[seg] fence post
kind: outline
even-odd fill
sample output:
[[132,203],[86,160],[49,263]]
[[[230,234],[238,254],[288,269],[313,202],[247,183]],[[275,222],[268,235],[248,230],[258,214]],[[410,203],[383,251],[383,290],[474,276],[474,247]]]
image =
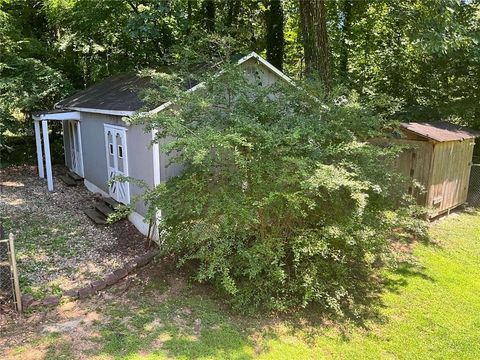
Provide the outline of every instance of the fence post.
[[15,252],[14,245],[14,236],[11,232],[9,235],[10,261],[11,263],[11,271],[13,276],[14,284],[15,302],[17,310],[20,314],[22,311],[22,304],[21,295],[18,277],[17,269]]

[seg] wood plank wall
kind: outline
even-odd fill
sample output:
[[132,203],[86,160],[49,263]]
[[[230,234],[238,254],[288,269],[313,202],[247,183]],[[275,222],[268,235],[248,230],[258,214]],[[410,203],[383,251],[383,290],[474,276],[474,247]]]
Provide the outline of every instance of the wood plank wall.
[[434,147],[434,155],[427,202],[427,206],[431,206],[434,210],[432,216],[435,216],[464,203],[467,198],[470,173],[474,144],[474,140],[465,140],[463,141],[454,141],[450,142],[436,143]]

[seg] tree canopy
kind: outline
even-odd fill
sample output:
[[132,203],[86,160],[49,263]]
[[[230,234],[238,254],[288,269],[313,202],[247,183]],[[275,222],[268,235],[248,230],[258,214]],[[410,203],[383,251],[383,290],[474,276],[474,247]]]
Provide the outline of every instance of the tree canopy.
[[0,113],[2,125],[27,118],[32,110],[47,108],[67,94],[92,84],[114,73],[175,64],[179,61],[179,50],[200,43],[205,36],[227,36],[234,39],[238,52],[256,51],[266,56],[278,67],[294,78],[300,79],[311,70],[328,87],[340,84],[361,94],[363,99],[378,101],[380,107],[385,100],[399,104],[393,116],[404,119],[417,120],[448,119],[479,128],[480,86],[480,2],[473,0],[383,0],[377,1],[325,0],[299,1],[254,0],[221,2],[205,0],[0,0]]

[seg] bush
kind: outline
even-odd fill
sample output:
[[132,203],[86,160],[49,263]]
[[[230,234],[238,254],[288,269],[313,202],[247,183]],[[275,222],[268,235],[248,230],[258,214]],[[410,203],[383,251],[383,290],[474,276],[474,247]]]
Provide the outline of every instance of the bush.
[[162,249],[165,254],[177,256],[179,265],[194,264],[196,281],[211,282],[228,295],[233,304],[244,310],[264,307],[268,309],[283,310],[320,303],[338,313],[357,304],[359,291],[388,257],[392,234],[412,222],[408,211],[409,201],[404,197],[402,179],[397,175],[386,170],[398,150],[377,147],[367,143],[367,139],[379,135],[386,123],[383,119],[373,115],[353,97],[331,95],[332,100],[318,101],[322,94],[316,83],[304,84],[297,88],[288,84],[277,84],[267,88],[253,85],[235,69],[228,69],[221,77],[207,81],[204,90],[180,95],[175,100],[175,109],[161,112],[149,120],[151,126],[160,127],[159,138],[174,139],[160,149],[171,154],[172,161],[187,165],[182,175],[171,180],[146,194],[151,214],[161,208]]

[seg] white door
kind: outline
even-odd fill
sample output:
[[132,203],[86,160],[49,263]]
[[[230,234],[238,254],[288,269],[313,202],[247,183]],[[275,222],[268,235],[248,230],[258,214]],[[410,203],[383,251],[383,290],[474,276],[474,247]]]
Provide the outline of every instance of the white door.
[[113,177],[120,176],[128,176],[128,164],[126,138],[126,129],[121,127],[110,125],[104,125],[106,149],[107,163],[108,179],[110,184],[109,189],[109,194],[112,198],[121,203],[128,204],[130,200],[129,182],[116,181],[110,182]]
[[79,121],[68,121],[68,128],[70,143],[70,160],[71,166],[70,170],[79,175],[83,177],[84,176],[83,169],[83,162],[81,144],[80,125]]

